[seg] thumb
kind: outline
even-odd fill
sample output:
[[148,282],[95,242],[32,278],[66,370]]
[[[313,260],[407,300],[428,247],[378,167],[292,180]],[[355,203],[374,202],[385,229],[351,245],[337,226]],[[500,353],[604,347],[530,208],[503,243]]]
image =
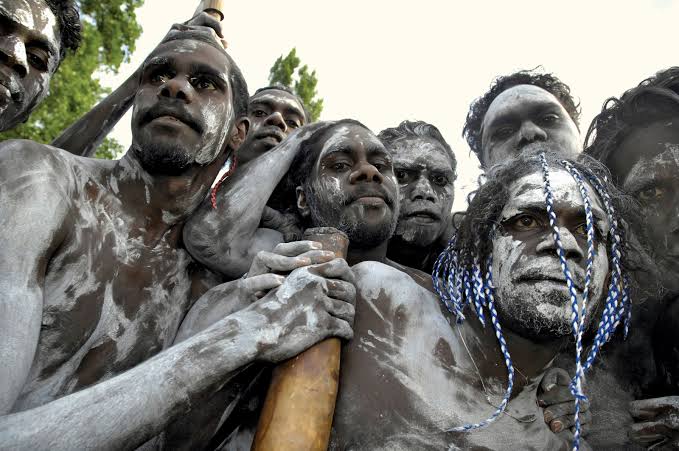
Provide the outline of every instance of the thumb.
[[243,280],[243,288],[248,295],[255,295],[255,293],[262,291],[267,291],[279,287],[284,281],[286,277],[275,274],[267,273],[266,274],[258,275],[247,278]]

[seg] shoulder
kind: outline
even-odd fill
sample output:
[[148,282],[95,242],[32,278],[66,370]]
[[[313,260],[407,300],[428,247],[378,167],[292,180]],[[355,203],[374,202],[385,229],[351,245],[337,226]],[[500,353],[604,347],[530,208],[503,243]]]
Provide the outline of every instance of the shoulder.
[[8,140],[0,142],[0,169],[3,173],[3,180],[7,177],[29,177],[37,172],[47,171],[52,172],[55,176],[61,173],[70,172],[68,169],[73,164],[74,156],[60,149],[47,145],[28,140]]
[[401,265],[395,266],[388,260],[388,264],[371,261],[367,261],[354,265],[352,269],[357,281],[357,287],[363,296],[369,298],[376,298],[382,293],[404,299],[414,299],[421,300],[425,297],[435,296],[427,287],[413,276],[422,277],[427,275],[411,268],[403,267],[405,270],[401,269]]

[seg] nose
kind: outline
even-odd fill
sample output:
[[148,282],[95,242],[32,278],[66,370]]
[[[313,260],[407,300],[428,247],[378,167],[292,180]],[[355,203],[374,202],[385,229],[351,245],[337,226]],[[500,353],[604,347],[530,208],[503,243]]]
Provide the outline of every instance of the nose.
[[168,80],[161,85],[159,96],[180,100],[186,103],[190,103],[192,99],[192,88],[188,79],[179,75],[178,75]]
[[285,133],[287,133],[288,129],[287,125],[281,113],[276,111],[274,111],[268,116],[265,121],[265,125],[278,127]]
[[384,177],[379,171],[376,167],[367,161],[363,161],[358,164],[355,169],[350,175],[350,183],[354,184],[360,182],[368,182],[383,183]]
[[410,194],[411,201],[415,201],[420,200],[425,201],[436,202],[436,198],[435,193],[428,178],[425,176],[420,176],[412,187]]
[[[576,263],[580,263],[584,257],[584,253],[575,237],[567,227],[558,227],[561,243],[566,259],[575,261]],[[557,246],[553,236],[553,232],[550,227],[549,230],[545,232],[545,235],[536,247],[536,252],[539,254],[551,253],[552,255],[556,253]]]
[[538,141],[547,141],[547,135],[545,131],[534,123],[533,121],[527,120],[522,123],[519,132],[519,140],[518,147],[520,148],[528,144]]
[[20,78],[24,78],[28,72],[28,66],[27,57],[24,44],[17,36],[7,35],[0,38],[0,63],[1,63],[9,67],[18,74]]

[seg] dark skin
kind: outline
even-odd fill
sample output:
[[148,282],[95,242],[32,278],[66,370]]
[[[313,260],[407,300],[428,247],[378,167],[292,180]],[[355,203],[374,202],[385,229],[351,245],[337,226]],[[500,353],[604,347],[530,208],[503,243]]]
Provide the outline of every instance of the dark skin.
[[50,81],[60,62],[60,32],[56,18],[46,3],[41,0],[5,0],[0,5],[0,131],[8,130],[25,121],[31,113],[47,95]]
[[[0,432],[5,446],[15,449],[113,449],[138,447],[161,432],[168,424],[190,411],[192,404],[217,392],[233,371],[254,361],[276,362],[294,355],[329,335],[350,338],[353,307],[345,301],[329,297],[323,305],[312,301],[328,294],[326,276],[335,279],[334,286],[345,287],[348,269],[331,262],[327,266],[301,270],[287,278],[254,271],[258,279],[218,285],[218,279],[195,262],[180,243],[184,220],[198,207],[226,156],[226,148],[244,139],[245,129],[235,125],[227,57],[210,44],[181,38],[159,45],[144,66],[132,120],[133,146],[120,161],[91,160],[28,141],[8,141],[0,149],[2,225],[0,264],[3,314],[0,319],[0,357],[5,364],[0,371]],[[185,317],[200,325],[203,309],[192,311],[191,306],[236,301],[242,298],[255,301],[246,308],[170,348]],[[267,294],[258,302],[254,292],[284,287]]]
[[248,106],[248,117],[250,128],[246,140],[238,151],[238,164],[243,165],[269,151],[281,142],[292,131],[306,124],[306,119],[303,107],[295,96],[285,91],[274,89],[267,89],[251,97]]
[[[76,155],[90,157],[94,155],[98,147],[133,104],[138,87],[140,74],[142,67],[140,67],[120,86],[60,134],[51,144],[55,147],[65,150]],[[224,42],[220,22],[209,14],[202,12],[185,23],[188,25],[209,27],[215,32],[215,38]]]
[[391,239],[388,254],[390,259],[426,272],[430,274],[434,263],[442,248],[440,244],[448,241],[448,228],[452,218],[452,206],[454,199],[454,183],[455,177],[452,158],[443,146],[434,139],[413,137],[400,140],[392,144],[390,149],[393,154],[395,174],[399,183],[400,205],[399,221],[394,235]]
[[[327,131],[317,145],[322,147],[308,182],[297,189],[299,210],[315,227],[334,223],[348,233],[351,241],[347,259],[355,275],[358,292],[356,335],[343,349],[339,399],[337,403],[330,449],[364,449],[440,449],[453,443],[464,448],[475,445],[506,448],[508,434],[521,444],[526,444],[526,436],[539,449],[568,449],[568,438],[555,436],[544,423],[535,419],[543,414],[534,401],[542,373],[555,353],[553,342],[546,347],[507,331],[507,338],[517,366],[526,378],[517,375],[515,397],[509,408],[510,413],[524,423],[504,415],[496,424],[472,435],[444,434],[441,429],[488,415],[491,409],[479,379],[504,381],[507,375],[491,328],[482,329],[472,318],[459,328],[431,290],[431,280],[428,275],[390,261],[386,257],[388,234],[380,234],[395,227],[398,191],[390,156],[373,134],[359,126],[340,124]],[[235,425],[228,419],[224,425],[240,427],[223,445],[228,449],[249,449],[257,418],[257,399],[262,399],[267,387],[266,380],[253,388],[256,377],[248,373],[239,384],[241,397],[237,401]],[[502,388],[495,383],[491,387],[491,398],[494,403]],[[221,419],[224,404],[208,416]],[[468,343],[475,363],[471,359],[463,343]],[[182,430],[203,431],[200,426]],[[232,430],[216,433],[223,438]],[[354,224],[365,225],[365,229],[353,228]],[[480,373],[473,369],[478,364]]]
[[[677,277],[679,270],[679,190],[676,185],[679,180],[679,118],[671,118],[635,128],[621,143],[610,169],[624,191],[632,196],[641,204],[652,255],[660,272],[660,287],[643,287],[659,294],[638,307],[640,315],[648,320],[642,322],[638,321],[639,334],[643,334],[645,349],[637,354],[652,356],[648,345],[652,343],[662,387],[658,394],[676,395],[679,377],[676,343],[678,339],[679,311],[674,300],[679,292]],[[669,447],[679,446],[679,427],[676,418],[679,413],[679,396],[665,396],[656,398],[630,402],[630,412],[637,422],[631,426],[630,437],[638,443],[645,445],[660,443]],[[649,324],[656,324],[652,329]]]
[[495,98],[485,115],[482,126],[480,163],[483,168],[489,168],[519,154],[534,142],[550,142],[561,149],[566,157],[572,157],[581,151],[579,132],[576,125],[556,97],[542,88],[531,85],[520,85],[507,89]]

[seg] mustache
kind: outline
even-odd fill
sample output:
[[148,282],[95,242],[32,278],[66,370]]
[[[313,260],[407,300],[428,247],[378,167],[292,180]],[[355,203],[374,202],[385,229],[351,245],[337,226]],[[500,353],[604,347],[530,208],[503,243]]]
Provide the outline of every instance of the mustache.
[[431,217],[436,220],[440,220],[442,217],[440,209],[436,207],[429,202],[420,201],[416,201],[411,203],[410,202],[405,205],[401,205],[401,210],[400,217],[407,217],[415,215],[419,215],[423,214]]
[[393,209],[395,202],[394,196],[390,193],[381,185],[374,184],[374,186],[366,187],[357,187],[352,193],[347,193],[342,201],[342,206],[346,206],[364,197],[377,197],[382,198],[389,207]]
[[260,128],[253,133],[253,139],[260,139],[268,137],[273,137],[278,138],[279,143],[284,140],[286,136],[278,127],[274,126],[266,126]]
[[[564,282],[562,283],[566,284],[566,279],[562,269],[558,262],[539,260],[528,267],[521,268],[514,273],[513,280],[521,282],[547,280]],[[569,265],[572,280],[576,288],[581,292],[584,290],[585,282],[585,270],[578,266]]]
[[22,103],[25,97],[24,91],[21,85],[11,72],[8,73],[5,68],[0,65],[0,84],[7,88],[10,92],[11,97],[14,102],[18,103]]
[[202,121],[193,117],[186,109],[178,104],[159,103],[152,106],[141,115],[139,125],[142,126],[159,117],[166,116],[170,116],[175,118],[186,124],[197,132],[202,133],[205,128],[205,126]]

